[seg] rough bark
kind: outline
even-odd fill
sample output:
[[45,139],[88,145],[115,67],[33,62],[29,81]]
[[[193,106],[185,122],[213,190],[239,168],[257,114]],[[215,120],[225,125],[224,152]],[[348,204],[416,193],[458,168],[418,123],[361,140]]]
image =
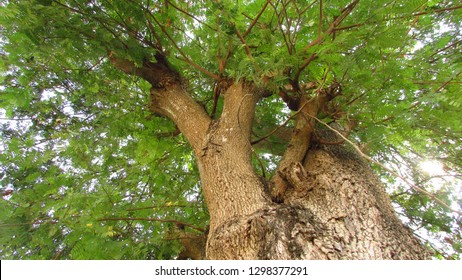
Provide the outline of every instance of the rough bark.
[[367,163],[360,158],[354,151],[342,146],[322,146],[310,150],[305,161],[304,167],[308,174],[304,182],[308,187],[304,190],[291,188],[286,196],[286,203],[303,207],[309,210],[327,226],[326,234],[321,238],[313,242],[317,249],[323,252],[326,259],[423,259],[428,258],[428,253],[414,236],[412,232],[403,225],[396,215],[384,187]]
[[[278,176],[284,181],[286,188],[281,195],[283,203],[277,204],[264,200],[255,207],[233,213],[229,208],[220,214],[219,210],[214,217],[207,244],[207,258],[212,259],[423,259],[428,258],[428,252],[396,216],[383,186],[366,161],[356,154],[354,150],[342,145],[314,145],[312,139],[307,139],[308,143],[292,161],[288,161],[283,169],[278,172]],[[217,156],[214,162],[204,162],[205,165],[216,166],[215,162],[224,161],[229,164],[215,170],[224,174],[230,174],[227,180],[235,180],[240,187],[222,187],[234,183],[217,180],[212,189],[220,191],[212,194],[219,209],[226,209],[227,203],[234,204],[233,198],[241,197],[248,201],[256,201],[239,193],[229,193],[243,188],[250,190],[261,189],[263,185],[257,180],[247,180],[247,176],[253,177],[248,169],[245,173],[246,178],[239,177],[235,172],[240,164],[251,161],[249,158],[236,158],[236,154],[250,153],[249,147],[243,150],[232,148],[233,156],[223,153]],[[335,135],[317,134],[331,142],[339,142]],[[305,122],[310,128],[313,137],[314,123]],[[293,137],[300,137],[295,132]]]
[[269,197],[265,191],[263,180],[256,174],[251,163],[252,148],[250,142],[250,135],[255,105],[260,97],[258,90],[244,82],[230,86],[224,95],[224,108],[220,119],[212,123],[208,131],[207,136],[200,153],[196,154],[201,176],[201,182],[210,215],[210,232],[212,236],[217,228],[222,221],[226,221],[237,216],[248,215],[260,209],[270,201]]
[[277,202],[283,202],[285,192],[289,186],[284,174],[293,164],[302,162],[305,157],[308,150],[309,150],[314,131],[315,125],[316,124],[313,116],[317,116],[320,111],[323,110],[327,103],[335,97],[338,94],[339,88],[335,82],[331,87],[314,90],[309,96],[307,92],[302,92],[297,99],[297,113],[295,121],[295,126],[292,132],[292,135],[285,152],[278,166],[277,172],[270,181],[269,184],[270,193],[273,200]]
[[300,104],[298,115],[296,117],[296,124],[286,150],[279,164],[277,174],[270,180],[270,187],[271,195],[275,201],[282,202],[285,191],[288,187],[288,183],[283,176],[284,171],[289,168],[292,163],[297,163],[303,161],[306,153],[309,148],[310,142],[314,129],[315,121],[309,116],[315,116],[327,100],[326,96],[322,95],[318,95],[309,99],[305,97],[301,98],[302,102],[299,102]]
[[[391,203],[382,185],[368,165],[345,147],[339,146],[321,146],[310,150],[305,161],[306,174],[294,172],[288,176],[299,175],[299,186],[291,186],[288,190],[283,204],[275,204],[269,205],[247,216],[227,221],[209,242],[209,247],[214,246],[222,248],[208,255],[209,258],[224,259],[425,259],[429,257],[428,253],[414,236],[412,232],[403,225],[394,213]],[[292,166],[298,168],[298,164]]]
[[183,246],[183,250],[179,253],[177,259],[182,260],[190,259],[193,260],[200,260],[205,259],[205,248],[207,236],[206,234],[202,234],[182,233],[179,238],[180,242]]

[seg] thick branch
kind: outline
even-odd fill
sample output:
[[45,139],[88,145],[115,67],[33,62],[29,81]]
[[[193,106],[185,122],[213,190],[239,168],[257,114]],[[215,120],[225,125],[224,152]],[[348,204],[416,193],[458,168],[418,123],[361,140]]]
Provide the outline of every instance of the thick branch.
[[109,57],[114,65],[119,69],[128,74],[139,76],[147,81],[152,85],[151,92],[151,103],[149,107],[152,111],[167,117],[174,121],[180,131],[185,135],[189,142],[196,151],[199,149],[211,121],[204,108],[194,101],[184,88],[180,78],[179,74],[170,68],[165,57],[160,54],[156,55],[156,62],[145,60],[141,67],[137,67],[134,63],[128,60],[118,58],[110,53]]
[[142,78],[149,82],[153,87],[164,87],[168,86],[172,84],[180,83],[180,77],[178,73],[172,70],[169,66],[165,56],[158,54],[155,57],[156,62],[152,62],[146,59],[142,62],[142,66],[138,67],[131,61],[127,59],[120,58],[119,59],[115,53],[109,50],[109,57],[114,66],[120,70],[130,75],[134,75]]
[[314,132],[315,120],[310,116],[316,116],[324,106],[331,98],[326,92],[320,91],[318,95],[309,99],[302,97],[301,102],[301,106],[296,117],[296,124],[290,141],[281,161],[280,162],[276,173],[270,181],[270,189],[273,200],[278,201],[282,201],[286,190],[289,186],[288,182],[281,176],[292,164],[302,162],[310,146],[311,139]]
[[192,98],[183,88],[181,84],[173,84],[165,88],[151,88],[151,102],[150,109],[154,112],[158,113],[167,117],[174,121],[180,131],[184,134],[188,141],[196,152],[200,150],[202,145],[211,121],[204,108],[195,101]]
[[244,82],[240,82],[229,87],[224,96],[224,106],[221,118],[222,124],[229,128],[236,127],[242,130],[243,135],[250,140],[250,136],[256,103],[261,96],[260,90],[253,85]]
[[206,200],[210,215],[210,231],[215,232],[222,222],[238,216],[247,215],[252,213],[266,205],[270,200],[264,190],[264,186],[260,177],[256,174],[251,161],[252,149],[250,142],[250,137],[256,103],[263,93],[251,83],[241,81],[231,85],[224,93],[224,102],[223,111],[219,119],[211,124],[201,153],[195,153],[198,160],[198,167],[200,171],[203,193]]
[[271,1],[272,0],[268,0],[263,6],[259,13],[249,26],[248,28],[243,35],[243,37],[245,37],[247,36],[258,21],[261,16],[266,9],[268,5]]

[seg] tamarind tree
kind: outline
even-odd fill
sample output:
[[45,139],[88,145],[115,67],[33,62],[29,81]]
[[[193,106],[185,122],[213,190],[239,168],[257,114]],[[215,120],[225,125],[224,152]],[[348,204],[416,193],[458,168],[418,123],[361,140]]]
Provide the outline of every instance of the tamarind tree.
[[0,256],[5,259],[395,259],[459,258],[461,251],[462,97],[460,93],[462,80],[462,5],[452,0],[202,0],[198,1],[150,0],[7,0],[0,3],[0,105],[1,123],[0,186],[3,194],[0,203]]

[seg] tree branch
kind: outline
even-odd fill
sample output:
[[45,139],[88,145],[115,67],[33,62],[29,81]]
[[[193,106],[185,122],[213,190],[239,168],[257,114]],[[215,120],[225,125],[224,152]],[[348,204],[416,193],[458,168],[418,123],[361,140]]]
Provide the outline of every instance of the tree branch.
[[224,95],[224,106],[221,121],[223,125],[229,128],[236,127],[242,130],[243,135],[250,140],[250,136],[256,103],[259,99],[261,97],[259,93],[260,89],[257,89],[254,85],[243,81],[240,81],[230,86]]
[[245,40],[245,39],[238,30],[236,27],[235,32],[236,34],[240,40],[243,45],[247,56],[251,59],[252,59],[252,55],[249,47],[246,41]]
[[179,74],[171,69],[167,62],[166,57],[160,54],[155,55],[156,62],[152,62],[146,59],[143,61],[141,66],[136,66],[135,63],[127,59],[122,59],[117,57],[117,56],[113,51],[109,51],[108,55],[110,60],[113,64],[117,68],[130,75],[135,75],[140,77],[144,79],[150,83],[154,87],[164,87],[168,86],[172,84],[180,83],[180,79]]
[[300,113],[301,113],[304,108],[308,103],[304,103],[304,105],[298,110],[293,114],[285,121],[280,125],[274,129],[269,133],[258,139],[251,142],[252,145],[258,144],[260,142],[266,139],[275,133],[280,129],[285,126],[288,122],[294,118]]
[[[178,73],[170,68],[165,56],[158,54],[155,57],[157,62],[152,62],[145,59],[142,65],[138,67],[132,62],[126,59],[120,59],[110,52],[109,57],[111,61],[117,68],[130,75],[136,75],[151,83],[151,103],[149,107],[154,113],[157,113],[172,119],[194,149],[199,149],[205,136],[211,121],[204,108],[195,101],[185,90],[180,77]],[[189,116],[195,116],[193,119]]]
[[454,76],[444,83],[439,87],[435,90],[435,93],[437,93],[443,89],[445,87],[453,81],[451,80],[453,80],[459,76],[462,72],[460,72]]
[[201,232],[205,232],[205,229],[180,221],[171,219],[145,218],[141,218],[123,217],[105,217],[107,218],[103,218],[96,220],[99,221],[152,221],[166,223],[172,223],[186,227],[188,227],[196,230]]
[[270,181],[270,190],[272,199],[276,202],[283,202],[285,192],[289,186],[286,180],[281,176],[287,168],[288,168],[294,163],[300,163],[304,158],[310,146],[311,138],[314,131],[314,119],[310,116],[318,114],[320,109],[331,99],[325,92],[319,91],[317,95],[309,99],[304,96],[301,99],[301,106],[297,113],[296,121],[292,136],[287,148],[277,168],[277,171]]
[[198,18],[196,16],[181,8],[180,8],[173,3],[169,0],[164,0],[171,6],[180,12],[183,13],[193,19],[212,30],[217,31],[216,29],[215,29],[211,26],[206,23]]
[[318,26],[319,24],[318,29],[318,37],[321,36],[322,32],[322,28],[323,12],[323,2],[324,1],[320,0],[319,9],[319,21]]
[[421,12],[413,14],[413,16],[417,16],[429,14],[435,13],[439,13],[447,11],[457,10],[458,9],[462,9],[462,5],[460,5],[452,7],[444,8],[433,10]]
[[307,52],[309,48],[322,42],[326,34],[327,36],[331,34],[334,30],[335,32],[336,27],[349,15],[354,8],[359,2],[361,0],[354,0],[341,11],[341,15],[340,15],[330,24],[329,28],[325,33],[325,35],[322,34],[321,34],[313,41],[305,47],[303,51]]
[[300,74],[301,76],[302,71],[308,67],[310,63],[316,59],[317,57],[316,52],[312,53],[308,59],[306,59],[302,66],[298,69],[294,77],[294,84],[298,86],[299,82]]
[[235,32],[236,34],[240,40],[243,45],[247,56],[253,63],[253,64],[260,75],[264,74],[260,68],[257,63],[256,64],[251,53],[251,51],[245,39],[237,29],[236,27]]
[[261,16],[266,9],[268,5],[271,1],[272,0],[267,0],[267,2],[265,3],[260,11],[256,17],[249,26],[247,30],[244,32],[243,37],[246,37],[251,31],[254,26],[258,21]]

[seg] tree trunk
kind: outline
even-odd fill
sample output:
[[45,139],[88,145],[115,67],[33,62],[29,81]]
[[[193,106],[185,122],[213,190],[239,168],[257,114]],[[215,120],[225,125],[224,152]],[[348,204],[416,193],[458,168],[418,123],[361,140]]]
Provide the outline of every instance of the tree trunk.
[[[208,237],[207,258],[212,259],[425,259],[429,257],[428,253],[409,229],[405,228],[395,214],[390,201],[381,183],[368,165],[353,152],[341,146],[316,147],[309,151],[304,167],[308,171],[304,174],[295,170],[300,180],[296,187],[289,188],[283,204],[269,204],[248,215],[238,216],[233,219],[223,220],[219,229]],[[293,169],[300,167],[294,164]]]
[[[258,96],[251,89],[241,84],[230,88],[225,94],[225,108],[221,120],[211,126],[202,154],[198,156],[204,192],[208,204],[211,217],[206,253],[207,259],[423,259],[428,258],[427,251],[397,217],[383,186],[368,164],[356,154],[354,150],[340,145],[323,146],[310,143],[306,145],[307,153],[299,156],[278,173],[286,185],[282,201],[272,202],[266,194],[264,182],[255,173],[251,165],[251,149],[249,141],[250,129],[253,107]],[[313,123],[304,121],[313,129]],[[335,135],[325,135],[336,140]],[[293,138],[301,132],[296,131]]]
[[[429,253],[400,221],[393,210],[391,202],[378,178],[367,164],[353,150],[341,145],[313,145],[315,136],[323,133],[314,133],[315,125],[314,118],[339,91],[338,85],[318,91],[312,99],[303,97],[298,100],[296,123],[289,143],[276,173],[268,182],[256,174],[251,163],[252,148],[250,138],[256,103],[265,93],[253,84],[240,81],[224,89],[224,108],[219,120],[212,120],[201,106],[191,98],[177,73],[170,68],[164,57],[159,54],[155,63],[146,61],[140,67],[127,60],[110,57],[116,67],[127,73],[140,76],[152,84],[150,110],[172,119],[185,136],[194,150],[201,177],[201,184],[210,215],[210,228],[207,238],[205,254],[208,259],[427,259]],[[202,252],[195,247],[193,252]],[[195,253],[196,258],[203,253]]]

